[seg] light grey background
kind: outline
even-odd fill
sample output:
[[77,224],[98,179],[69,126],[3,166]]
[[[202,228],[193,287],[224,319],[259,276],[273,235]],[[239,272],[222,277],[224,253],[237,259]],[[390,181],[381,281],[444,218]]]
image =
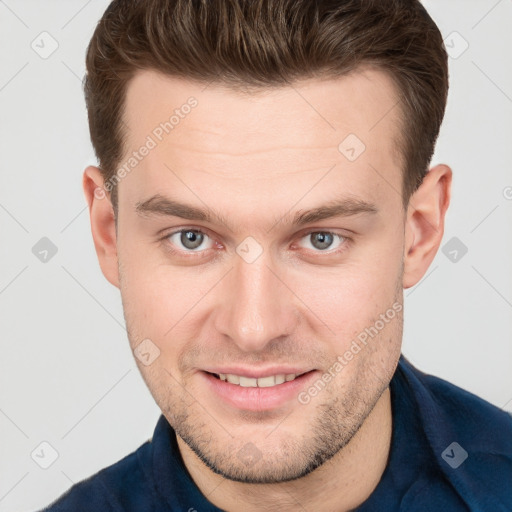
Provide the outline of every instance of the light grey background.
[[[87,164],[96,163],[89,140],[81,82],[85,70],[84,53],[95,26],[107,6],[108,0],[0,0],[0,227],[0,280],[1,342],[0,375],[0,511],[31,511],[46,505],[74,483],[119,460],[150,438],[160,412],[139,374],[127,343],[119,292],[103,278],[95,255],[81,182],[82,173]],[[469,249],[463,257],[460,247],[440,251],[422,282],[405,293],[404,353],[418,368],[448,380],[512,412],[512,58],[512,0],[430,0],[424,2],[443,33],[450,48],[451,89],[446,117],[433,163],[447,162],[454,170],[453,194],[443,246],[455,237]],[[59,251],[44,264],[31,250],[42,237],[48,237]],[[51,50],[52,38],[58,42],[58,49],[45,60],[31,47],[32,41],[39,52]],[[47,470],[39,466],[52,462],[52,449],[40,443],[47,441],[59,456]]]

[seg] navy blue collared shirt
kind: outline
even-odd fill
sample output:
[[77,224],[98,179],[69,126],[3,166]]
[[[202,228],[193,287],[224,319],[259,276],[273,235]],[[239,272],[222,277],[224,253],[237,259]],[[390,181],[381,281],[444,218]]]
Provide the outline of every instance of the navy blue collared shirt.
[[[446,381],[419,371],[402,355],[390,384],[393,423],[391,446],[387,465],[379,483],[368,499],[357,508],[356,512],[387,511],[427,512],[463,511],[476,512],[512,512],[512,416],[478,397]],[[72,487],[43,511],[48,512],[222,512],[202,494],[190,476],[182,460],[176,440],[176,434],[163,415],[159,419],[152,438],[126,457]]]

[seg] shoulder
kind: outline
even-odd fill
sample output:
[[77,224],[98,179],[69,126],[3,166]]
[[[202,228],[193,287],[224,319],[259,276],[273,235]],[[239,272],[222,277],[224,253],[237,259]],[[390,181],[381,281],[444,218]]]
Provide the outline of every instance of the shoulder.
[[474,394],[443,379],[420,371],[402,356],[398,370],[402,381],[414,398],[423,429],[427,437],[434,457],[441,472],[467,504],[481,510],[507,511],[512,509],[512,429],[512,415]]
[[[424,390],[418,394],[425,397],[423,413],[432,415],[432,419],[444,422],[438,427],[448,424],[460,434],[462,438],[471,441],[471,445],[475,447],[479,446],[485,450],[491,449],[505,453],[512,457],[512,415],[478,396],[441,378],[427,374],[415,368],[408,362],[408,369],[409,377],[412,372]],[[427,395],[432,400],[431,404],[427,399]]]
[[[148,500],[152,493],[151,484],[145,473],[145,460],[149,455],[149,440],[135,451],[113,464],[101,470],[95,474],[75,484],[57,499],[39,512],[87,512],[91,511],[114,512],[129,510],[145,511],[150,510]],[[137,503],[141,496],[144,496],[144,503]]]

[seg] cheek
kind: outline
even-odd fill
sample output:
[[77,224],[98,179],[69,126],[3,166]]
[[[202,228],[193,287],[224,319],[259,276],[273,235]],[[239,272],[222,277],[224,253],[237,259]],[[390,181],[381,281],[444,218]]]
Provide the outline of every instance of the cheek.
[[184,300],[176,290],[176,284],[169,277],[169,271],[163,271],[162,267],[159,262],[154,261],[154,251],[145,250],[137,244],[133,244],[133,246],[128,248],[119,247],[118,251],[120,263],[120,285],[124,312],[130,335],[130,341],[135,345],[139,337],[158,340],[162,339],[164,334],[172,327],[177,304]]
[[365,256],[333,269],[317,269],[314,273],[310,272],[307,276],[300,272],[290,274],[291,286],[297,296],[301,298],[307,307],[304,311],[304,315],[317,325],[319,321],[327,327],[318,326],[328,336],[333,335],[343,347],[366,328],[374,324],[381,314],[385,314],[399,300],[401,287],[401,250],[398,243],[394,247],[389,245],[382,250],[365,251]]
[[207,275],[196,270],[174,267],[168,264],[162,264],[161,260],[150,262],[150,255],[144,260],[134,252],[123,259],[121,285],[124,312],[129,332],[130,341],[133,349],[142,340],[148,338],[157,345],[161,353],[158,363],[163,364],[170,369],[175,367],[181,354],[190,347],[190,340],[200,339],[199,332],[207,319],[204,315],[205,298],[214,283],[218,280],[218,276],[211,274]]
[[[300,300],[295,300],[295,306],[311,329],[328,336],[332,334],[344,342],[360,332],[393,305],[401,279],[400,275],[402,255],[401,237],[387,232],[366,242],[344,262],[335,267],[290,267],[282,269],[282,276]],[[178,352],[184,348],[178,345],[187,339],[187,333],[182,333],[186,325],[190,329],[188,336],[195,337],[201,325],[208,321],[209,304],[216,302],[216,294],[223,288],[214,286],[227,269],[222,265],[186,267],[177,267],[162,261],[162,250],[144,243],[136,243],[119,250],[121,265],[121,285],[126,317],[132,332],[140,339],[148,338],[157,340],[165,352]]]

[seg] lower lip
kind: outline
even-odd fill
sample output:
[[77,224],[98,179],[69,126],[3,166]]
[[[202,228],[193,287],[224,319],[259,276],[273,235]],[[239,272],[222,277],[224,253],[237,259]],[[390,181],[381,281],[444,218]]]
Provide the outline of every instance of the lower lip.
[[238,409],[253,411],[264,411],[273,409],[281,406],[292,400],[296,400],[299,393],[315,376],[317,372],[311,371],[300,376],[291,381],[270,387],[244,387],[221,380],[206,372],[202,371],[199,373],[203,376],[211,390],[218,396],[230,405]]

